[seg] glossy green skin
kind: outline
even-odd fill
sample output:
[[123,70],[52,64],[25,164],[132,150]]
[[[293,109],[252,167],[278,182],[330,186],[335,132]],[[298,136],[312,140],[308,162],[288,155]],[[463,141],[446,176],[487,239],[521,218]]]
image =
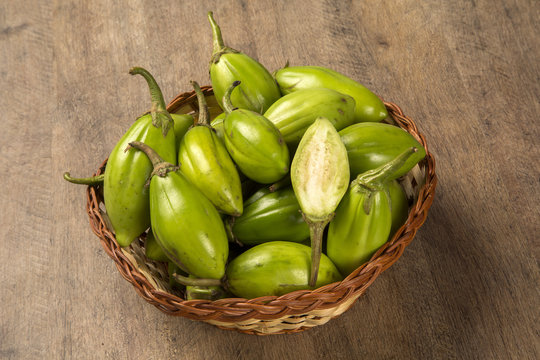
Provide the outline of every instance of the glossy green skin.
[[160,129],[152,125],[151,115],[147,114],[139,118],[124,135],[116,145],[109,157],[104,175],[104,183],[103,190],[105,207],[119,245],[123,247],[127,246],[150,226],[149,200],[148,189],[144,186],[152,171],[153,167],[146,155],[139,151],[133,149],[125,151],[131,141],[137,141],[144,142],[153,148],[164,160],[176,164],[176,153],[175,136],[173,131],[169,131],[164,138]]
[[372,257],[378,248],[388,240],[392,223],[392,215],[390,210],[389,199],[384,191],[377,191],[371,194],[371,208],[368,215],[363,208],[367,197],[367,192],[357,191],[352,187],[347,193],[338,207],[334,217],[329,226],[327,240],[327,254],[345,277]]
[[244,201],[244,208],[246,208],[264,196],[268,195],[271,192],[268,187],[263,187],[253,193],[249,198]]
[[294,193],[293,188],[288,188],[272,192],[265,190],[266,194],[261,197],[259,192],[254,195],[259,198],[244,208],[244,214],[235,220],[233,228],[233,233],[243,244],[250,245],[256,245],[265,242],[282,240],[287,241],[300,242],[308,238],[310,234],[308,225],[304,220],[300,211],[300,207]]
[[169,260],[165,253],[161,248],[156,239],[151,229],[146,236],[145,245],[145,255],[150,259],[157,261],[164,262],[168,262]]
[[190,127],[194,125],[194,119],[192,115],[186,114],[170,114],[174,122],[174,130],[176,141],[176,149],[178,153],[181,140],[185,134],[186,134]]
[[[215,132],[221,141],[225,143],[224,135],[223,122],[225,119],[226,115],[225,111],[214,118],[211,123],[212,128],[214,128]],[[251,187],[256,183],[249,179],[243,174],[240,171],[238,174],[240,178],[242,185],[242,189],[243,199],[250,194],[247,194],[251,191]]]
[[190,274],[200,278],[208,278],[219,279],[224,275],[226,262],[228,255],[228,242],[226,232],[219,213],[209,200],[179,171],[168,173],[165,177],[153,176],[150,185],[150,209],[152,228],[157,240],[169,259]]
[[223,143],[213,129],[207,126],[195,126],[186,133],[181,142],[178,157],[182,173],[214,204],[219,211],[234,216],[238,216],[242,214],[243,209],[242,192],[240,178],[233,162]]
[[387,184],[391,202],[392,224],[390,234],[391,238],[395,233],[406,221],[408,216],[408,212],[409,208],[406,194],[402,186],[396,180],[392,180]]
[[[211,126],[215,131],[221,141],[225,144],[224,131],[224,121],[227,115],[227,113],[223,112],[214,118],[211,122]],[[246,177],[243,173],[239,172],[240,179],[242,183],[242,187],[244,188],[244,182],[247,181],[252,182],[251,180]]]
[[252,58],[242,53],[226,53],[221,55],[216,63],[211,62],[210,69],[210,73],[211,81],[214,93],[219,105],[223,108],[222,99],[227,89],[231,86],[234,81],[241,81],[240,85],[234,89],[231,95],[231,100],[234,105],[241,109],[246,109],[260,113],[264,113],[281,95],[280,91],[271,74],[258,62]]
[[283,95],[303,89],[314,88],[328,88],[353,97],[356,103],[355,112],[355,122],[377,122],[383,120],[388,116],[388,112],[383,102],[373,93],[361,84],[342,74],[327,68],[316,66],[297,66],[295,67],[287,67],[276,71],[274,75],[277,82]]
[[214,129],[219,138],[223,141],[224,141],[223,128],[223,122],[226,116],[226,113],[221,113],[221,114],[217,116],[212,120],[211,125]]
[[[297,290],[310,289],[308,282],[310,274],[311,258],[311,249],[307,246],[293,242],[275,241],[258,245],[246,251],[231,261],[227,268],[226,277],[229,290],[236,296],[249,299],[269,295],[279,296]],[[323,254],[321,258],[316,287],[319,287],[342,280],[342,276],[328,257]]]
[[317,117],[326,117],[338,131],[354,123],[354,116],[355,102],[353,98],[347,95],[342,94],[332,89],[318,88],[314,89],[305,89],[293,92],[284,96],[275,102],[263,115],[274,123],[283,136],[286,143],[290,146],[296,146],[300,141],[307,128],[315,121]]
[[381,123],[362,123],[352,125],[340,131],[339,133],[348,153],[351,176],[352,178],[368,170],[374,169],[390,161],[407,149],[411,147],[416,147],[418,151],[409,158],[402,167],[391,176],[390,179],[396,179],[409,171],[421,160],[425,157],[425,150],[421,144],[410,134],[397,126]]
[[229,153],[244,175],[253,180],[260,183],[267,184],[278,181],[288,173],[290,164],[289,151],[279,131],[272,122],[261,115],[249,110],[238,109],[233,111],[227,115],[223,123],[225,145]]

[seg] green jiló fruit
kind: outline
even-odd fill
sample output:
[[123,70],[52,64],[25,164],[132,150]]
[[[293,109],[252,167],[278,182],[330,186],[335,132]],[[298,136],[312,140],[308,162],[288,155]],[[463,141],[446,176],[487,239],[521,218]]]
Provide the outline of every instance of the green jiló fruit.
[[422,145],[410,134],[401,128],[389,124],[379,123],[360,123],[347,127],[339,132],[342,140],[347,150],[351,174],[354,177],[366,171],[374,169],[385,164],[393,159],[404,151],[411,147],[415,147],[419,150],[407,159],[401,168],[392,174],[391,179],[395,179],[401,177],[409,171],[421,160],[425,157],[426,153]]
[[213,50],[212,59],[210,65],[210,76],[212,85],[217,101],[224,110],[222,100],[225,93],[235,80],[241,81],[242,85],[235,90],[231,95],[231,99],[234,104],[240,108],[249,110],[260,113],[264,113],[272,103],[276,101],[281,95],[280,91],[271,74],[257,61],[245,54],[224,45],[220,29],[213,17],[213,13],[209,11],[208,16],[212,29],[213,35]]
[[178,159],[183,173],[201,192],[207,196],[220,212],[234,216],[242,215],[243,205],[241,183],[237,170],[226,148],[212,127],[208,124],[209,120],[208,111],[204,95],[196,82],[192,82],[199,101],[199,112],[198,123],[185,134],[180,144]]
[[285,141],[288,145],[293,147],[297,146],[303,135],[309,126],[319,117],[327,118],[334,126],[338,131],[354,123],[354,116],[355,102],[353,98],[347,95],[343,94],[331,89],[319,88],[305,89],[290,93],[277,100],[263,115],[274,123],[282,135]]
[[310,227],[310,233],[312,253],[312,263],[310,285],[313,286],[317,279],[318,269],[321,253],[323,230],[332,218],[335,210],[347,190],[349,183],[349,166],[346,150],[336,130],[330,121],[324,118],[318,118],[307,130],[301,140],[291,165],[291,177],[292,185],[306,221]]
[[263,116],[253,111],[242,109],[235,109],[230,99],[230,95],[233,89],[240,84],[235,81],[225,94],[223,102],[225,110],[227,114],[223,123],[225,146],[242,173],[254,181],[265,184],[276,182],[285,176],[289,171],[289,152],[281,134],[274,124]]
[[278,241],[274,241],[258,245],[244,252],[230,262],[227,268],[226,277],[226,283],[228,290],[237,296],[249,299],[269,295],[279,296],[297,290],[303,290],[322,286],[342,280],[342,276],[328,257],[322,254],[316,284],[308,284],[310,277],[311,251],[309,247],[298,243]]
[[211,202],[173,165],[162,160],[157,153],[145,144],[138,142],[131,142],[130,146],[142,151],[150,159],[154,169],[151,175],[149,188],[151,223],[156,239],[168,258],[185,271],[194,276],[204,278],[219,279],[225,274],[225,265],[228,255],[228,241],[223,223],[218,212]]
[[338,207],[334,217],[329,226],[327,241],[327,254],[345,277],[371,258],[374,253],[388,240],[392,226],[392,217],[390,187],[392,174],[400,168],[412,154],[416,152],[417,148],[410,148],[388,163],[376,169],[368,171],[358,176],[351,184],[350,188]]
[[110,154],[104,174],[93,178],[79,179],[72,178],[68,173],[63,174],[65,179],[74,183],[94,185],[102,183],[104,200],[107,214],[119,245],[123,247],[127,246],[150,226],[149,201],[148,192],[144,185],[152,170],[152,163],[142,154],[125,151],[131,141],[143,141],[152,145],[162,157],[172,163],[176,163],[176,152],[175,135],[173,131],[168,130],[173,127],[173,120],[166,110],[162,94],[155,80],[149,72],[142,68],[136,67],[130,70],[130,74],[143,76],[148,84],[152,100],[152,108],[151,112],[142,116],[133,124],[116,145]]
[[329,88],[350,96],[354,98],[356,104],[355,109],[355,122],[378,122],[384,119],[388,116],[388,112],[383,102],[377,96],[364,86],[348,77],[333,70],[324,67],[316,66],[298,66],[294,67],[285,67],[275,72],[274,76],[279,86],[281,91],[284,95],[304,89],[321,88]]
[[300,207],[292,188],[289,187],[272,192],[267,189],[260,190],[251,197],[257,198],[251,202],[251,198],[246,202],[243,215],[235,219],[232,227],[232,231],[235,237],[242,243],[246,245],[256,245],[265,242],[282,240],[287,241],[300,242],[309,238],[309,227],[304,220],[300,211]]

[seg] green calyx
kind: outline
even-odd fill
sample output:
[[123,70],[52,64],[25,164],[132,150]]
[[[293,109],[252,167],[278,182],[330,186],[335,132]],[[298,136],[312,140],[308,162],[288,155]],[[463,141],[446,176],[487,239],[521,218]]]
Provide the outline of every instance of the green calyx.
[[64,172],[63,177],[65,180],[75,184],[80,184],[92,186],[93,185],[99,185],[103,183],[104,179],[104,174],[98,175],[93,177],[83,178],[72,178],[69,172]]
[[129,146],[136,149],[144,152],[148,157],[152,163],[153,167],[153,170],[145,185],[145,186],[149,186],[152,177],[156,175],[161,177],[165,177],[168,172],[177,171],[179,167],[165,161],[161,158],[157,152],[147,145],[141,142],[134,141],[129,143]]
[[410,147],[391,161],[379,167],[361,174],[357,178],[351,182],[351,191],[362,192],[366,194],[366,198],[363,207],[366,214],[369,214],[371,209],[371,202],[372,194],[377,191],[385,191],[390,199],[386,183],[391,176],[403,166],[410,156],[411,156],[419,150],[415,147]]
[[379,167],[361,174],[350,184],[353,186],[356,184],[362,185],[368,188],[374,187],[378,184],[382,184],[388,180],[398,169],[400,169],[410,156],[419,150],[415,147],[411,147],[406,150],[395,158],[389,162]]
[[239,53],[239,51],[225,46],[223,40],[220,27],[216,22],[213,17],[213,12],[209,10],[208,15],[208,19],[212,28],[213,38],[213,51],[211,59],[211,63],[217,63],[222,55],[229,53]]
[[157,83],[152,75],[146,70],[140,67],[134,67],[128,72],[132,75],[140,75],[144,77],[148,84],[150,92],[152,104],[151,110],[152,124],[157,128],[161,128],[163,136],[166,136],[170,128],[174,126],[174,122],[166,107],[162,93]]

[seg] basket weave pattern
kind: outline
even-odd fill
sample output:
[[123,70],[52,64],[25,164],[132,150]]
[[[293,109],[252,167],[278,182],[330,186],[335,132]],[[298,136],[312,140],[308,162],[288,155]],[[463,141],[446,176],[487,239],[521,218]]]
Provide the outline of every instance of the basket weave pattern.
[[[228,298],[215,301],[199,300],[184,301],[181,293],[171,290],[168,284],[167,272],[163,265],[145,258],[142,240],[136,241],[128,248],[120,248],[113,233],[109,228],[106,213],[102,210],[103,200],[101,188],[97,186],[88,186],[87,191],[87,211],[92,229],[99,238],[104,249],[114,261],[121,275],[132,284],[139,295],[165,313],[210,323],[224,329],[233,329],[243,332],[257,335],[298,332],[314,326],[323,324],[347,310],[366,290],[381,273],[397,261],[426,219],[428,211],[433,201],[437,179],[435,172],[435,160],[429,152],[425,139],[411,119],[405,116],[399,107],[392,103],[384,102],[390,114],[389,121],[399,126],[413,135],[426,149],[426,158],[401,180],[403,186],[409,198],[414,202],[406,222],[396,233],[393,238],[375,253],[370,261],[357,269],[341,282],[330,284],[314,290],[302,290],[289,293],[279,297],[267,296],[254,299]],[[168,109],[171,113],[197,111],[197,100],[194,92],[181,93],[169,104]],[[212,96],[212,89],[206,85],[202,89],[206,96]],[[103,173],[106,163],[106,159],[96,173],[96,175]]]

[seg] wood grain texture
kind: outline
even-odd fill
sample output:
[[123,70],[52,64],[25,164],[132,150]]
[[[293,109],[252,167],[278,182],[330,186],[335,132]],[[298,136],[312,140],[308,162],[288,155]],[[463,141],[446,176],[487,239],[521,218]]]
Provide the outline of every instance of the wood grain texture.
[[[279,1],[272,5],[262,1],[183,1],[170,3],[141,0],[52,1],[10,0],[0,3],[0,108],[4,127],[0,134],[0,177],[5,190],[0,193],[0,281],[0,359],[52,358],[167,359],[287,359],[372,358],[395,359],[540,359],[540,291],[539,260],[540,128],[536,123],[540,108],[540,4],[535,0],[415,1]],[[257,337],[221,330],[206,324],[167,316],[140,298],[119,274],[91,232],[85,212],[84,189],[64,182],[60,175],[67,169],[75,175],[89,175],[101,162],[133,120],[150,106],[143,79],[126,74],[131,66],[146,66],[156,77],[167,99],[190,88],[190,79],[208,85],[208,61],[212,49],[206,11],[213,10],[228,45],[258,59],[271,71],[289,63],[328,66],[355,78],[386,99],[395,102],[419,125],[436,157],[439,180],[436,198],[426,223],[396,265],[380,276],[351,310],[326,324],[299,334]]]

